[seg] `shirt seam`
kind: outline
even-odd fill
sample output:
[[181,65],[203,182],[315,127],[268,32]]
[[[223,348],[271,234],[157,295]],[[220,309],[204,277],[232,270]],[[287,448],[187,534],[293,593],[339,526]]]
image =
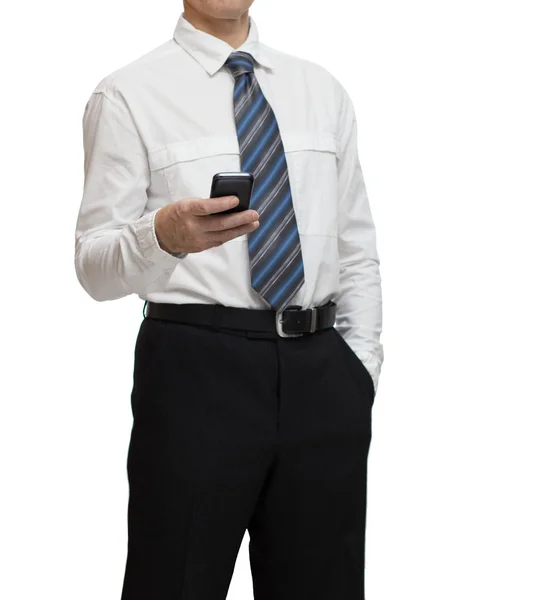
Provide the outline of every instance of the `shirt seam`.
[[324,237],[328,237],[334,239],[338,239],[338,236],[336,235],[321,233],[305,233],[299,232],[299,235],[302,236]]
[[101,94],[124,113],[128,115],[128,111],[109,95],[109,93],[104,90],[96,90],[92,93],[95,94]]

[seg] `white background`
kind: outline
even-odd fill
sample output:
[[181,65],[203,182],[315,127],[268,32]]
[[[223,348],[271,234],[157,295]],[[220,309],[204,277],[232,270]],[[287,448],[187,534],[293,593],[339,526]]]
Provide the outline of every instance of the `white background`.
[[[322,64],[341,80],[355,101],[360,131],[360,155],[377,229],[383,281],[385,362],[374,410],[374,431],[370,453],[367,544],[367,596],[369,600],[543,600],[543,382],[542,220],[543,212],[542,19],[537,1],[334,0],[256,0],[253,13],[265,43]],[[143,305],[136,297],[98,305],[77,284],[73,266],[73,233],[82,190],[83,165],[81,119],[88,96],[104,76],[171,38],[182,5],[177,1],[95,0],[91,2],[11,2],[2,17],[1,216],[2,353],[0,446],[0,596],[5,599],[118,600],[125,568],[127,487],[125,463],[131,425],[130,396],[134,345]],[[246,537],[242,545],[228,600],[252,599]]]

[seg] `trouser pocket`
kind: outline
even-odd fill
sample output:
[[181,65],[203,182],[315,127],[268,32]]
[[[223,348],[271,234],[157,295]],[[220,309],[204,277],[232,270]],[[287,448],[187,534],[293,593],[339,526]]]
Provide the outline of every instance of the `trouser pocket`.
[[363,390],[368,393],[371,399],[371,404],[373,404],[375,394],[375,390],[373,380],[369,372],[364,364],[356,354],[348,343],[334,326],[333,330],[335,334],[335,337],[342,352],[347,367]]

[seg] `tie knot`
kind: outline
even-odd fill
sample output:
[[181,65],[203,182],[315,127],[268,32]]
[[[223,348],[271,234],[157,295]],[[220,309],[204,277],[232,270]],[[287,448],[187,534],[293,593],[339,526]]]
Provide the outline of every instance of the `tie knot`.
[[254,72],[254,59],[250,54],[241,51],[237,51],[231,53],[225,63],[225,65],[230,71],[235,78],[243,74]]

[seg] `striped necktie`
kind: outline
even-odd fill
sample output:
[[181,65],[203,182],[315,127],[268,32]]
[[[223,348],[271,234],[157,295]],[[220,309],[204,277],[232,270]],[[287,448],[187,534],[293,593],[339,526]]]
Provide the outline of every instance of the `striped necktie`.
[[250,54],[238,51],[231,54],[225,64],[235,78],[234,95],[234,112],[240,149],[241,171],[253,173],[255,181],[250,207],[259,213],[260,228],[248,234],[248,245],[252,287],[278,312],[287,306],[304,282],[304,270],[299,236],[292,198],[286,159],[278,125],[273,111],[263,94],[254,73],[254,61]]

